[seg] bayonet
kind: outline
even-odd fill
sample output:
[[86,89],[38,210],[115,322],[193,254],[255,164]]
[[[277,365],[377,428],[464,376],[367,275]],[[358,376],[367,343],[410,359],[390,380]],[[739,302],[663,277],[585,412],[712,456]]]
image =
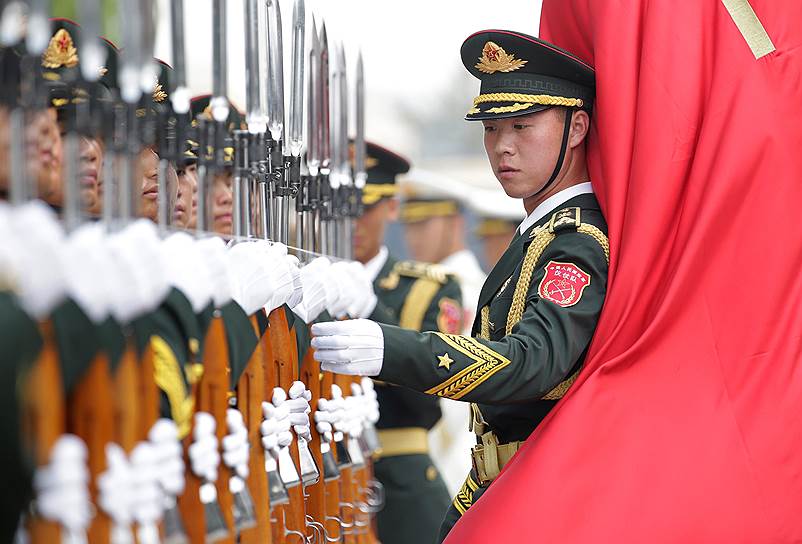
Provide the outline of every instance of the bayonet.
[[282,28],[280,6],[278,0],[267,0],[268,48],[268,83],[270,91],[268,95],[268,129],[270,133],[270,148],[268,168],[270,176],[271,208],[271,238],[283,243],[287,242],[286,227],[288,213],[287,188],[284,183],[283,168],[284,116],[283,53]]
[[320,90],[320,48],[316,23],[313,16],[312,25],[312,42],[309,56],[308,101],[307,150],[306,159],[308,178],[303,191],[303,198],[304,212],[306,216],[306,232],[307,238],[303,247],[314,252],[318,252],[318,230],[319,224],[316,220],[318,209],[319,178],[320,156],[320,136],[321,122],[320,117],[321,107],[319,94]]
[[319,98],[321,107],[320,114],[320,174],[321,178],[319,184],[320,191],[318,196],[320,209],[320,251],[325,254],[331,254],[330,224],[331,220],[331,184],[329,180],[331,169],[330,122],[330,91],[329,68],[329,55],[327,34],[325,22],[323,22],[320,34],[320,85]]
[[288,144],[289,153],[285,158],[285,168],[286,184],[289,188],[290,194],[295,200],[296,222],[296,246],[303,247],[305,220],[303,209],[303,192],[301,187],[300,156],[303,145],[304,68],[305,56],[304,46],[305,30],[305,9],[304,0],[295,0],[293,9],[292,58],[292,74],[290,108]]

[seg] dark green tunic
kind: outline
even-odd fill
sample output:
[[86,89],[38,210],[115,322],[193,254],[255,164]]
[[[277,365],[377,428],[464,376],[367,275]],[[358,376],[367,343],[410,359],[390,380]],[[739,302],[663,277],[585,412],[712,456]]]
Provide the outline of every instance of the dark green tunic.
[[[428,453],[384,456],[375,465],[376,478],[384,485],[386,493],[386,506],[378,515],[379,538],[385,544],[397,544],[413,542],[434,542],[450,499],[444,483],[434,467]],[[446,274],[440,267],[389,258],[373,283],[379,302],[370,319],[383,323],[403,326],[417,330],[456,332],[461,329],[461,302],[459,285],[452,276]],[[380,407],[380,418],[377,424],[379,430],[410,428],[431,429],[441,417],[438,398],[406,388],[377,382],[376,389]]]
[[[583,194],[570,199],[551,212],[521,235],[517,235],[488,277],[482,290],[471,337],[433,332],[420,333],[382,324],[385,342],[385,360],[378,379],[439,396],[477,403],[483,417],[501,444],[525,440],[572,384],[583,362],[604,301],[609,253],[606,236],[606,224],[593,194]],[[444,525],[441,540],[459,516],[471,503],[472,496],[483,491],[474,472],[472,484],[455,500]],[[531,271],[520,280],[523,270]]]

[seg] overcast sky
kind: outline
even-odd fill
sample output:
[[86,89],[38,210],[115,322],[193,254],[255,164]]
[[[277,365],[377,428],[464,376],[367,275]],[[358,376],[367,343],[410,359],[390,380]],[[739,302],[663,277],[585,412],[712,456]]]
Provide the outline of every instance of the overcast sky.
[[[467,130],[461,118],[478,90],[478,82],[464,70],[459,54],[460,45],[467,36],[478,30],[493,28],[511,29],[537,35],[541,0],[407,0],[396,2],[385,0],[306,0],[308,30],[313,13],[318,24],[325,19],[330,45],[340,41],[345,44],[350,86],[354,85],[357,51],[362,50],[365,66],[368,136],[415,158],[433,155],[422,148],[423,142],[434,138],[420,134],[421,127],[429,118],[446,117],[440,120],[447,128],[453,119],[455,130]],[[210,92],[211,83],[211,0],[184,0],[185,7],[189,85],[194,93]],[[229,30],[229,96],[240,108],[244,108],[244,57],[243,0],[229,0],[228,26]],[[169,40],[169,0],[159,0],[160,10],[156,56],[168,62],[173,61]],[[280,0],[283,22],[285,56],[289,56],[291,45],[290,27],[292,20],[293,0]],[[289,81],[290,65],[288,57],[285,63],[285,86]],[[311,31],[307,31],[306,47],[308,51]]]

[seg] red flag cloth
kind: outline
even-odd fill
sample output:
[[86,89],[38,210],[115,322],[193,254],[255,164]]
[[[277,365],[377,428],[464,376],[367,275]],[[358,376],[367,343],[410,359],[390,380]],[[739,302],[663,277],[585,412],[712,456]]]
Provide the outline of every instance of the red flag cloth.
[[[454,528],[447,543],[533,542],[708,543],[802,542],[802,138],[802,3],[797,0],[544,0],[540,35],[596,66],[598,94],[589,146],[590,175],[609,224],[611,263],[607,300],[582,373],[578,380],[491,487]],[[777,49],[758,59],[747,43],[760,37],[760,23]],[[756,17],[740,31],[725,4],[741,6],[734,14],[749,21],[749,3]]]

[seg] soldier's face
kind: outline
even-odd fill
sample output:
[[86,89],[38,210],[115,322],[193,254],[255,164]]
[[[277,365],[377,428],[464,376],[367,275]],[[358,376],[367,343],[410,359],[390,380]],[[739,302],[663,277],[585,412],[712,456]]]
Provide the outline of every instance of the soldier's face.
[[384,239],[384,235],[387,222],[397,220],[398,212],[398,200],[393,198],[381,200],[371,206],[365,208],[363,215],[356,220],[356,225],[353,236],[353,247],[354,257],[358,262],[366,263],[378,253]]
[[233,207],[232,188],[233,179],[230,172],[216,174],[214,180],[212,191],[212,208],[211,212],[212,230],[219,234],[228,235],[232,234]]
[[188,167],[177,172],[178,188],[178,193],[175,207],[174,208],[173,221],[175,226],[182,228],[186,228],[189,224],[193,208],[193,196],[197,188],[196,169],[194,168],[190,171]]
[[100,175],[102,170],[103,150],[99,141],[93,138],[87,138],[83,137],[80,142],[80,176],[81,192],[83,203],[87,210],[91,213],[98,213],[100,210],[100,195],[99,191],[100,181]]
[[159,187],[158,184],[158,156],[151,149],[147,148],[141,151],[139,155],[138,165],[141,176],[140,195],[140,206],[139,215],[157,222],[158,203],[157,205]]
[[405,224],[404,227],[406,243],[412,259],[424,262],[437,263],[449,256],[452,251],[454,238],[462,232],[463,224],[456,225],[456,216],[438,216]]
[[197,192],[198,188],[197,167],[196,163],[186,166],[185,172],[187,175],[187,180],[191,187],[191,206],[189,209],[189,216],[186,227],[189,229],[196,229],[197,211]]
[[60,205],[63,199],[62,176],[62,164],[63,144],[55,108],[50,108],[44,111],[34,114],[32,122],[26,126],[26,156],[27,172],[31,179],[36,180],[38,196],[53,204]]
[[564,114],[561,108],[552,108],[533,114],[505,119],[483,121],[484,129],[484,146],[494,173],[505,191],[511,197],[524,199],[533,195],[543,188],[551,175],[559,156],[564,123]]

